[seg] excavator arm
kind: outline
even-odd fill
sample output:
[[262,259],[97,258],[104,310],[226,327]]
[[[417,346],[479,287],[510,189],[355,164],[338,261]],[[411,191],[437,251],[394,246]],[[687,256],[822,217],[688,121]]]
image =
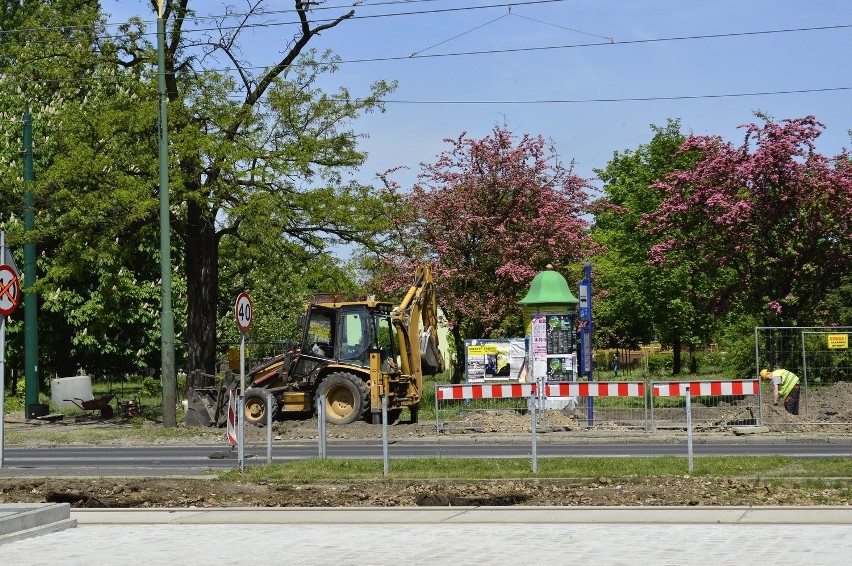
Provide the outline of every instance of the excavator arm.
[[439,349],[437,302],[434,280],[428,265],[422,265],[415,271],[415,280],[400,304],[393,312],[392,316],[397,332],[403,374],[415,376],[419,381],[423,375],[433,375],[444,372],[445,367],[443,357]]

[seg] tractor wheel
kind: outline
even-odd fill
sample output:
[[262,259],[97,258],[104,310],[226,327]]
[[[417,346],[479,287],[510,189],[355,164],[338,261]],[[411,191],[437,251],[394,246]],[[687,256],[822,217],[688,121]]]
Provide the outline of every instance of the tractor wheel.
[[317,391],[317,396],[325,396],[325,402],[326,422],[334,424],[348,424],[360,419],[366,414],[370,406],[370,395],[366,384],[357,376],[347,373],[331,373],[320,384]]
[[[271,394],[262,388],[250,388],[245,392],[244,407],[244,418],[246,423],[261,427],[266,425],[267,419],[267,397]],[[276,409],[276,403],[273,397],[273,418],[275,417]]]

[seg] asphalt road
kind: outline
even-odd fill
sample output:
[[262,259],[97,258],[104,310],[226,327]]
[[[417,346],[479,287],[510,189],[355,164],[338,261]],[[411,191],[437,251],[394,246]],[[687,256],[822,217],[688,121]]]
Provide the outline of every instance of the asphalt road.
[[[230,469],[237,466],[236,452],[225,445],[198,445],[190,446],[108,447],[89,446],[6,447],[0,476],[15,477],[56,476],[140,476],[195,476],[214,470]],[[748,441],[693,443],[692,456],[779,455],[807,458],[852,457],[852,439],[798,442],[766,442],[755,438]],[[532,443],[514,440],[510,442],[438,442],[434,441],[394,442],[388,446],[388,460],[419,457],[462,458],[533,458]],[[684,440],[664,443],[588,443],[535,443],[536,458],[563,457],[595,457],[688,456],[688,443]],[[355,442],[339,441],[326,444],[326,458],[383,459],[382,442]],[[317,443],[276,443],[272,447],[272,462],[309,459],[319,455]],[[267,463],[267,444],[254,444],[245,447],[245,466]]]

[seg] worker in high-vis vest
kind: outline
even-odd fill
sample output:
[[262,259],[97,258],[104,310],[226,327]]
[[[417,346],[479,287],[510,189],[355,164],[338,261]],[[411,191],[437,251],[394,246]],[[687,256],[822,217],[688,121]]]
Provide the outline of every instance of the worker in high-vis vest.
[[799,378],[796,374],[784,369],[777,369],[772,371],[763,368],[760,372],[761,379],[771,380],[773,385],[773,399],[774,405],[778,405],[779,399],[783,399],[785,409],[790,413],[794,415],[798,415],[799,411],[800,389]]

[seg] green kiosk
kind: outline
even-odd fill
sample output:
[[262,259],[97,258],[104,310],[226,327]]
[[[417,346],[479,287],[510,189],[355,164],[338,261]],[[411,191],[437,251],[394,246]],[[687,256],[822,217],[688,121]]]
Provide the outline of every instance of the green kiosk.
[[[575,337],[574,320],[579,301],[571,292],[565,278],[548,265],[546,270],[539,273],[533,280],[526,296],[518,302],[524,307],[525,332],[528,344],[528,381],[541,382],[575,381],[577,376],[577,357],[575,351]],[[569,398],[563,399],[549,399],[547,408],[560,409],[572,404],[576,405],[576,400]]]

